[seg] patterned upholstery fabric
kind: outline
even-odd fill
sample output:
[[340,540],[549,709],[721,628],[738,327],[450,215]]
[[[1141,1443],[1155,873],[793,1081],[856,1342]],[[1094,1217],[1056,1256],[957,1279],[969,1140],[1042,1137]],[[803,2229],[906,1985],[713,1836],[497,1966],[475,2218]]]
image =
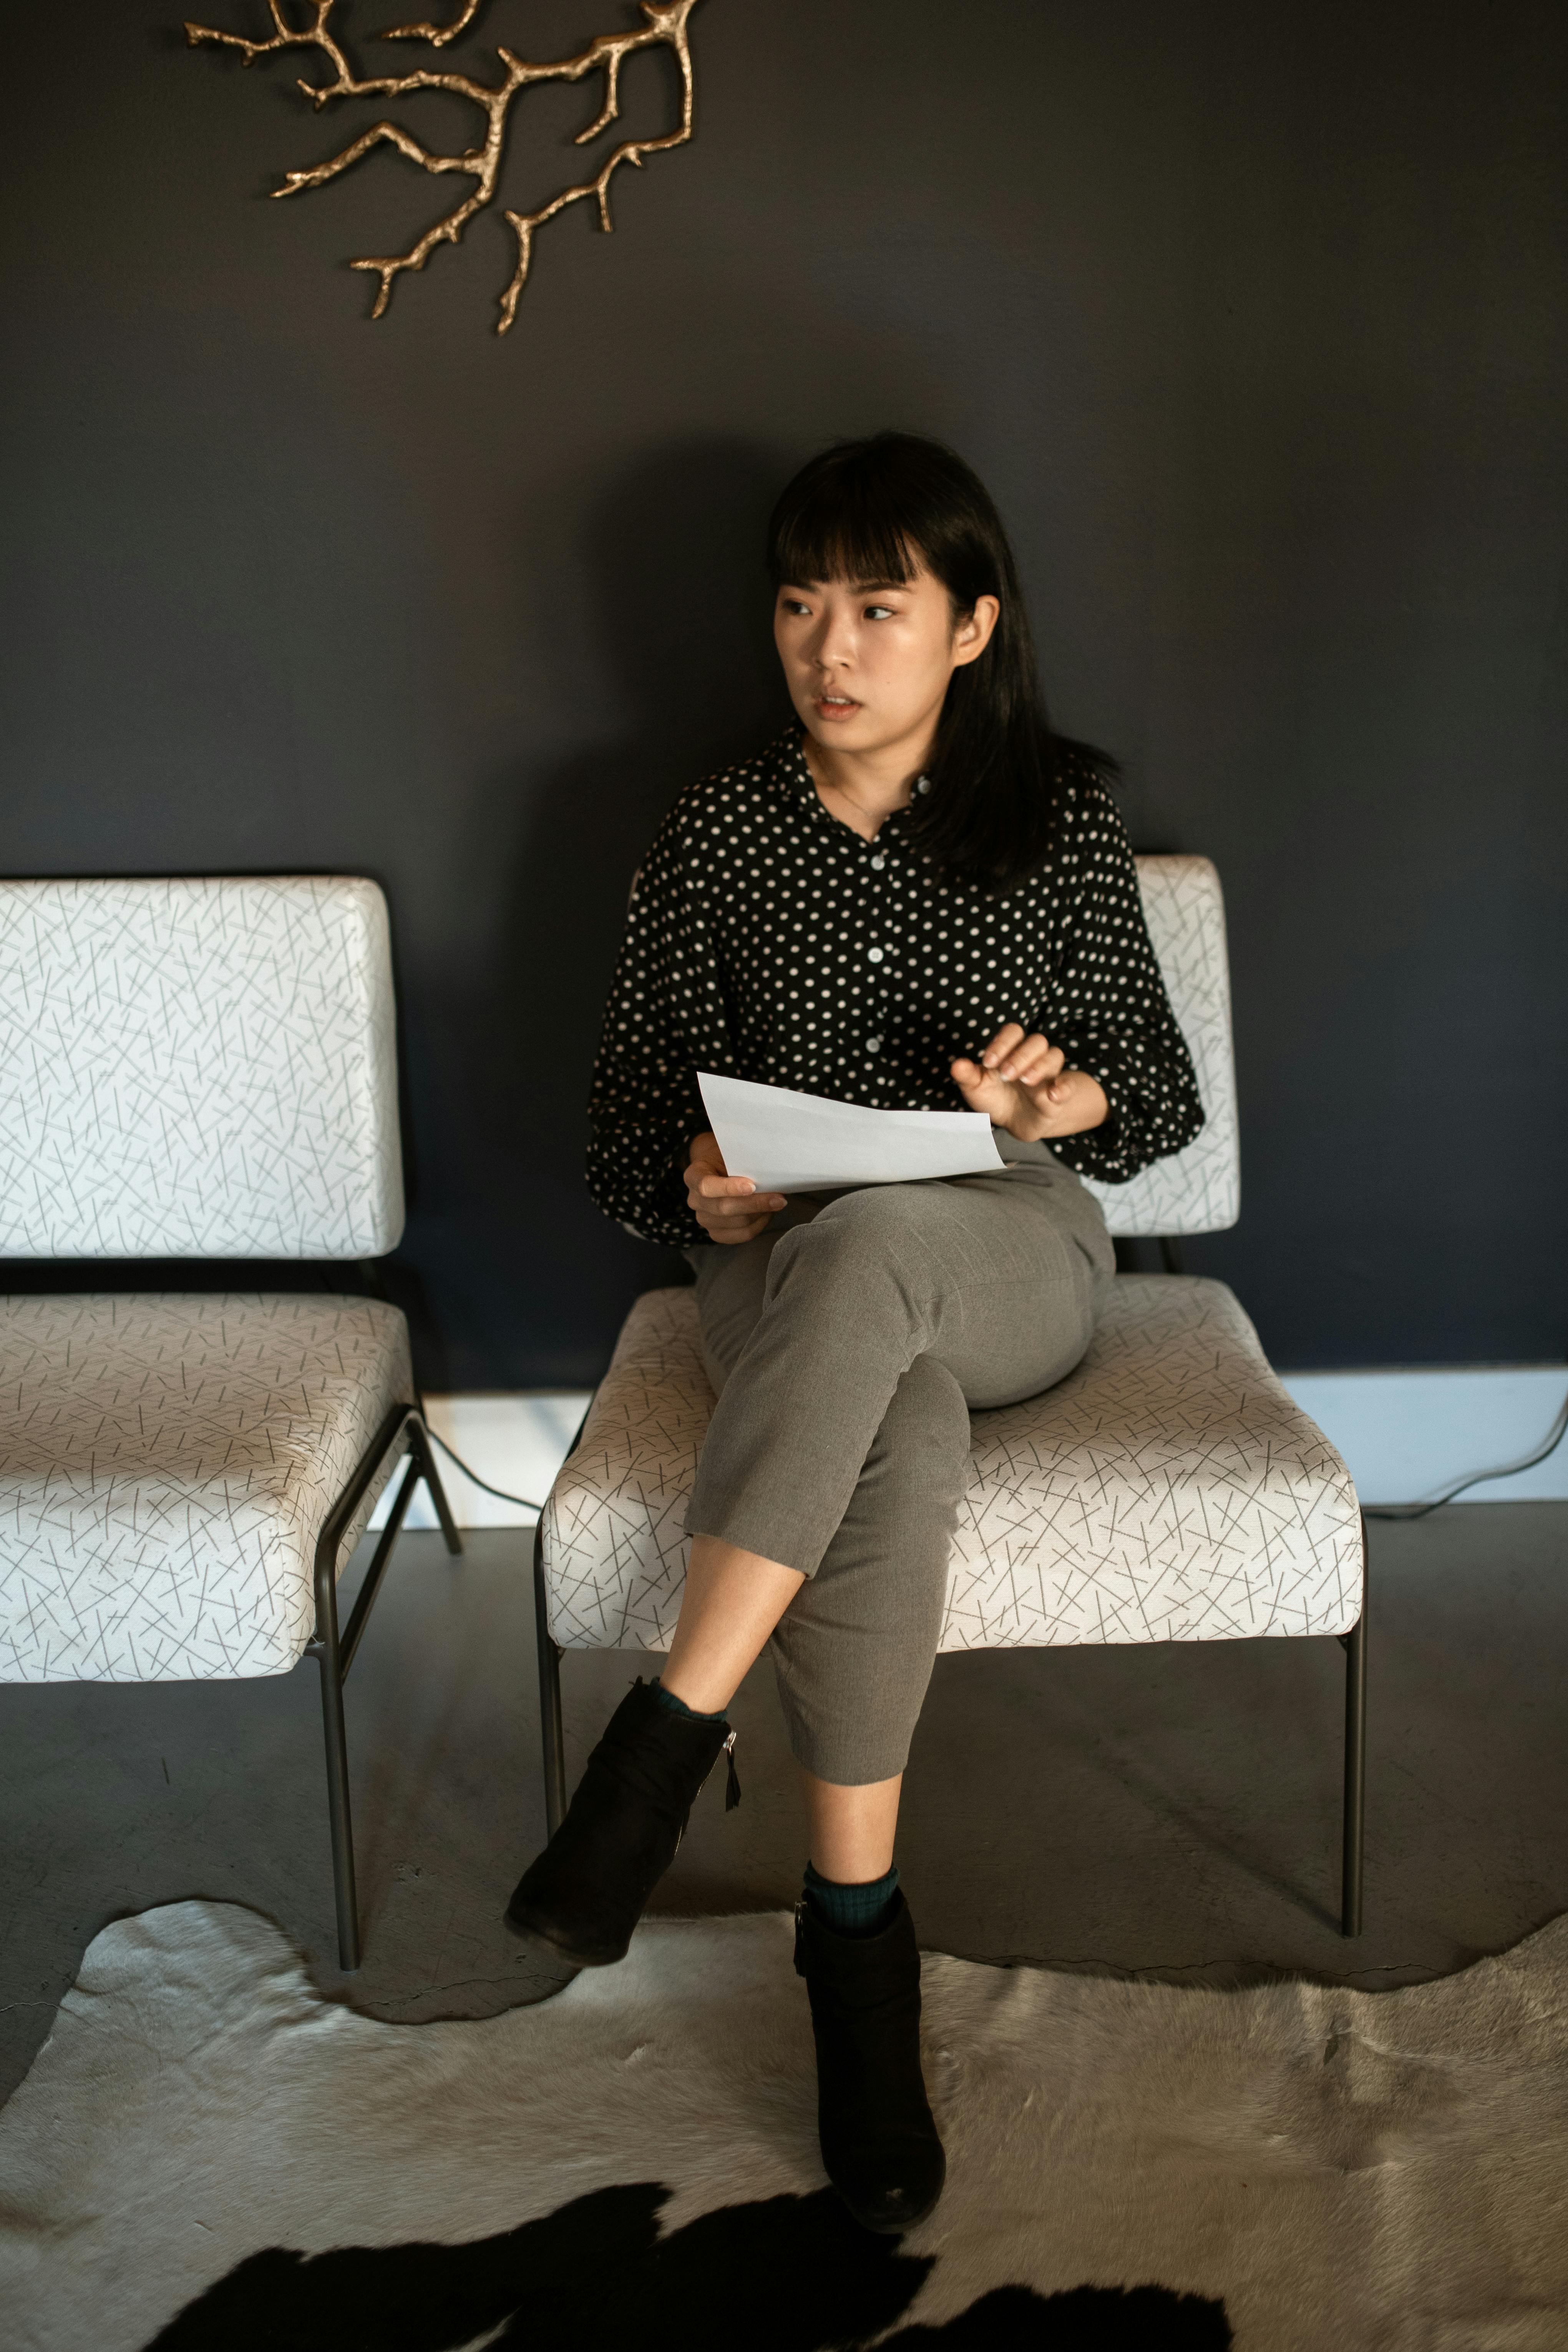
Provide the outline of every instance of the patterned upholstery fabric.
[[0,884],[0,1257],[203,1257],[353,1259],[382,1255],[396,1245],[404,1220],[386,904],[368,879],[310,877],[13,882]]
[[1271,1371],[1251,1323],[1226,1285],[1187,1276],[1121,1276],[1084,1362],[1046,1396],[973,1417],[974,1466],[954,1543],[942,1649],[1338,1634],[1361,1615],[1362,1540],[1358,1502],[1347,1467]]
[[1222,1230],[1237,1223],[1240,1209],[1238,1136],[1224,906],[1217,871],[1205,857],[1142,856],[1136,859],[1145,917],[1172,1006],[1194,1059],[1199,1091],[1206,1115],[1204,1129],[1185,1150],[1158,1160],[1125,1185],[1084,1180],[1102,1207],[1111,1234],[1173,1236]]
[[[392,1406],[414,1398],[406,1325],[395,1307],[344,1296],[96,1295],[14,1297],[0,1304],[0,1680],[160,1680],[281,1675],[295,1664],[313,1630],[312,1554],[320,1529]],[[393,1462],[367,1493],[339,1558],[348,1558]]]
[[[1346,1632],[1360,1615],[1362,1559],[1358,1503],[1345,1465],[1271,1373],[1249,1321],[1223,1284],[1192,1277],[1121,1276],[1085,1361],[1046,1396],[974,1417],[973,1472],[954,1543],[942,1650],[1328,1634]],[[666,1649],[674,1630],[687,1558],[683,1511],[714,1399],[703,1368],[694,1291],[649,1292],[633,1308],[577,1447],[559,1474],[542,1519],[551,1630],[562,1646]]]

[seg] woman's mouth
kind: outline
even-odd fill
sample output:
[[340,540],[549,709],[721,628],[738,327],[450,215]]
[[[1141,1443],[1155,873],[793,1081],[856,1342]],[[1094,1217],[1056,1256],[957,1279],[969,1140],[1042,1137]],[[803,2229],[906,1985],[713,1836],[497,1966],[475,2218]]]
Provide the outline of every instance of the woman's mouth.
[[820,695],[814,699],[814,707],[820,718],[829,722],[847,720],[862,707],[851,698]]

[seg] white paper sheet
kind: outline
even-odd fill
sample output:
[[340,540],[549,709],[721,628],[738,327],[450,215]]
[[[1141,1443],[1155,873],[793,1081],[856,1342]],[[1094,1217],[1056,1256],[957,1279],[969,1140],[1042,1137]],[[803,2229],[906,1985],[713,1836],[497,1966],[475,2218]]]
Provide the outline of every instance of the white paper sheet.
[[750,1176],[761,1190],[789,1193],[847,1186],[908,1181],[995,1171],[1003,1166],[987,1117],[973,1112],[888,1110],[851,1105],[754,1082],[700,1073],[699,1081],[707,1111],[731,1174]]

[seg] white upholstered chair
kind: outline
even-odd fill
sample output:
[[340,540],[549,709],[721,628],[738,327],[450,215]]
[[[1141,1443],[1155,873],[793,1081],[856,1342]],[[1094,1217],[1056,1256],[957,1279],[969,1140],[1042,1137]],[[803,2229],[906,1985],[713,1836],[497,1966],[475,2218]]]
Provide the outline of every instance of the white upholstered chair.
[[[0,1681],[151,1681],[280,1675],[310,1654],[321,1669],[340,1954],[345,1969],[360,1959],[342,1687],[416,1484],[426,1482],[451,1552],[460,1549],[419,1408],[404,1315],[379,1297],[203,1291],[16,1293],[0,1299]],[[0,882],[0,1257],[14,1260],[286,1260],[369,1263],[396,1246],[404,1219],[389,926],[381,890],[363,878],[225,878]],[[384,1486],[405,1456],[407,1468],[354,1609],[340,1627],[335,1585]]]
[[[1120,1274],[1092,1345],[1073,1374],[1037,1399],[973,1415],[973,1468],[952,1554],[942,1650],[1336,1635],[1347,1650],[1342,1922],[1346,1936],[1361,1928],[1365,1700],[1365,1547],[1358,1501],[1345,1465],[1271,1371],[1251,1324],[1226,1286],[1178,1272],[1180,1237],[1229,1227],[1240,1211],[1237,1137],[1223,902],[1215,868],[1202,857],[1139,858],[1145,916],[1173,1007],[1194,1056],[1207,1120],[1196,1141],[1122,1186],[1094,1185],[1113,1235],[1161,1237],[1165,1274]],[[668,1649],[678,1614],[688,1552],[684,1509],[714,1400],[703,1366],[694,1291],[651,1291],[637,1302],[541,1518],[534,1550],[547,1813],[552,1830],[565,1807],[559,1657],[568,1648]]]

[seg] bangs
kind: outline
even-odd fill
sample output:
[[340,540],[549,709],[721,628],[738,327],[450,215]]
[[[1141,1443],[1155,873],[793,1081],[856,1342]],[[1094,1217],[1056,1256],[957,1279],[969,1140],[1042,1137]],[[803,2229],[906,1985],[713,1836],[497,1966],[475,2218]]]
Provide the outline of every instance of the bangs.
[[768,570],[774,587],[834,582],[907,583],[922,566],[923,557],[908,527],[907,499],[900,499],[892,484],[847,467],[793,483],[774,513],[768,548]]

